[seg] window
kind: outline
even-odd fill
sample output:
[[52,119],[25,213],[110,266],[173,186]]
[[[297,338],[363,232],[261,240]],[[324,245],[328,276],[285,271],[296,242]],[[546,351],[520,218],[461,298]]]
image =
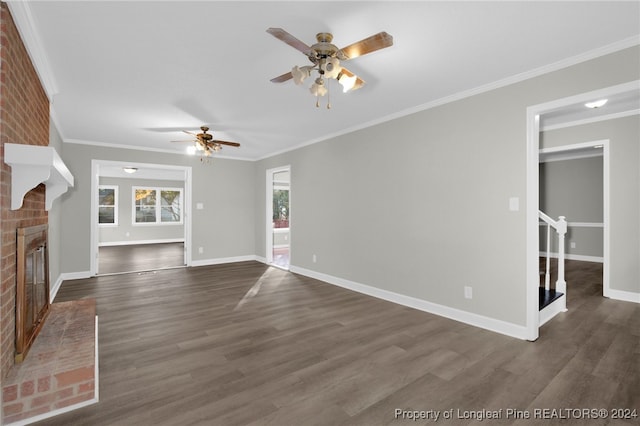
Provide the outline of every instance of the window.
[[288,217],[289,209],[289,189],[273,189],[273,223],[274,228],[289,228],[289,221]]
[[99,185],[98,198],[98,210],[99,218],[98,222],[100,226],[118,226],[118,186],[103,185]]
[[133,187],[133,224],[183,224],[182,211],[182,188],[161,188]]

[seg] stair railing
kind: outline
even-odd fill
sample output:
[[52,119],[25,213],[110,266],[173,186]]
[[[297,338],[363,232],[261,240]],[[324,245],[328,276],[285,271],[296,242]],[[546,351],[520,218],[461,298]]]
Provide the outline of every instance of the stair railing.
[[557,221],[553,219],[542,211],[539,211],[539,218],[546,223],[547,229],[547,236],[546,241],[547,245],[546,250],[545,290],[550,290],[550,264],[551,242],[551,227],[555,230],[558,236],[558,276],[556,281],[555,290],[566,295],[565,266],[565,235],[567,231],[567,224],[565,216],[559,216]]

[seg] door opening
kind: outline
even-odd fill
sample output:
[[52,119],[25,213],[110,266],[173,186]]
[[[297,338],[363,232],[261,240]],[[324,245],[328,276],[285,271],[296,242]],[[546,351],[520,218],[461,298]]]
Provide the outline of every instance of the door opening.
[[[619,95],[624,96],[637,90],[638,80],[634,81],[531,106],[527,108],[527,141],[526,154],[527,158],[526,177],[526,306],[526,340],[535,341],[539,336],[540,318],[539,314],[540,252],[539,217],[539,166],[540,144],[541,116],[549,117],[551,113],[577,111],[571,107],[582,105],[594,99],[601,99]],[[608,204],[608,177],[609,173],[608,156],[608,149],[605,144],[604,153],[604,188],[605,194],[603,218],[603,259],[603,292],[605,297],[610,297],[611,292],[609,278],[610,235],[608,223],[609,219]],[[565,121],[573,123],[579,122],[576,116],[563,115]],[[608,119],[605,115],[599,119]]]
[[291,222],[290,193],[291,179],[290,166],[280,168],[267,170],[267,191],[266,195],[267,203],[267,263],[273,266],[288,270],[290,265],[291,253]]
[[[539,195],[540,194],[539,205],[541,210],[555,218],[560,215],[567,216],[567,232],[565,250],[567,261],[593,262],[602,264],[602,295],[606,297],[609,287],[609,184],[609,140],[599,140],[582,143],[540,149]],[[546,246],[540,243],[541,257]],[[541,231],[541,240],[547,241],[545,235]]]
[[[99,160],[92,160],[91,197],[91,275],[106,274],[191,266],[191,231],[190,209],[192,180],[191,167],[157,164]],[[128,174],[123,168],[133,168],[135,175]],[[142,187],[137,182],[146,182]]]

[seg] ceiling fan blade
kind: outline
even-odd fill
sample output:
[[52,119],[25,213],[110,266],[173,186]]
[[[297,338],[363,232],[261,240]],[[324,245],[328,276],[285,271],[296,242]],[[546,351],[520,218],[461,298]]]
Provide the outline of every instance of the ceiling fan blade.
[[231,142],[219,140],[213,140],[212,143],[218,144],[231,146],[238,147],[240,146],[240,144],[235,142]]
[[275,83],[279,83],[287,81],[293,78],[293,77],[290,71],[286,73],[281,75],[270,80],[271,82]]
[[295,37],[283,29],[281,28],[270,28],[265,31],[294,48],[299,51],[308,56],[312,49],[306,44]]
[[356,81],[354,85],[350,90],[351,91],[356,90],[362,87],[365,83],[364,79],[363,81],[359,76],[357,76],[346,68],[342,67],[340,72],[348,77],[351,77],[356,76]]
[[343,60],[355,58],[393,45],[393,37],[384,31],[352,44],[343,48],[338,51],[339,58]]
[[193,143],[198,141],[192,140],[173,140],[169,142],[176,143]]
[[197,135],[195,133],[184,130],[181,131],[192,136],[196,136],[197,138]]

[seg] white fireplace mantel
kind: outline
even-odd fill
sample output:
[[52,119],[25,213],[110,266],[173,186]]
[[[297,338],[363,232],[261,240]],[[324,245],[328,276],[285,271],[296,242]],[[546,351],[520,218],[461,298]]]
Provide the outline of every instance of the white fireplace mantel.
[[4,160],[6,164],[10,165],[12,170],[11,197],[11,211],[21,208],[25,194],[42,182],[46,187],[46,195],[45,206],[46,210],[50,210],[54,200],[66,192],[68,188],[74,186],[74,178],[56,151],[53,147],[5,143],[4,148]]

